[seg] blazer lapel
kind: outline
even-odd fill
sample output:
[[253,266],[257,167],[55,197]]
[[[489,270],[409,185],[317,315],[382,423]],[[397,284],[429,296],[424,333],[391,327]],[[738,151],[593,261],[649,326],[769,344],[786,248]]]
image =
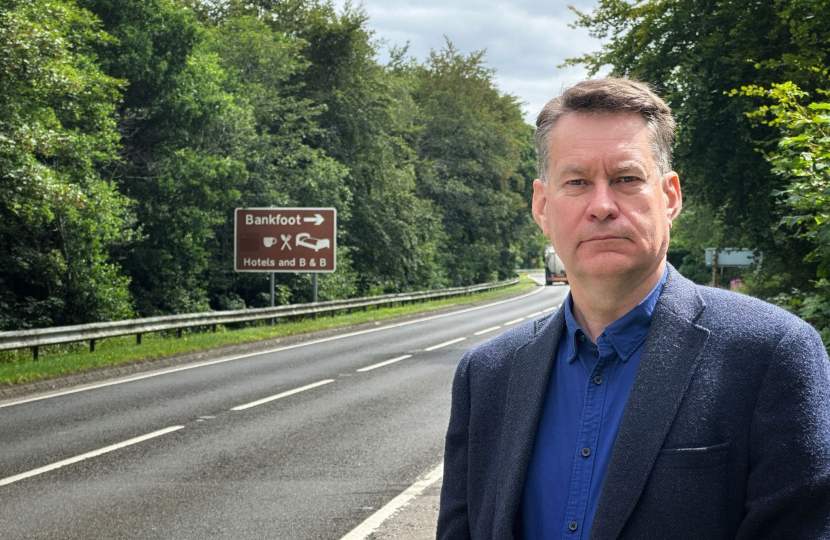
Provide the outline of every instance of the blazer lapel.
[[521,501],[523,485],[551,372],[565,323],[564,310],[560,309],[549,318],[536,321],[536,338],[516,352],[511,367],[505,406],[504,426],[499,452],[496,506],[493,518],[493,539],[513,539],[513,526]]
[[700,354],[709,336],[709,331],[693,323],[705,307],[694,285],[669,266],[669,274],[654,315],[635,379],[627,402],[590,533],[589,540],[611,540],[617,538],[636,505],[698,363]]

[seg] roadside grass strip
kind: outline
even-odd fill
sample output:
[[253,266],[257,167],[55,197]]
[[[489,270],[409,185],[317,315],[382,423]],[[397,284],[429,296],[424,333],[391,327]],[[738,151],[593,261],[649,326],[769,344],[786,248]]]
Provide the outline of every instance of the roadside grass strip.
[[0,402],[0,408],[8,407],[22,404],[105,387],[112,386],[164,375],[243,359],[266,354],[270,354],[298,348],[311,346],[321,343],[344,339],[355,336],[383,331],[416,324],[426,321],[438,319],[488,308],[521,299],[538,293],[544,290],[541,286],[524,295],[484,305],[459,310],[391,324],[302,342],[296,344],[253,352],[241,355],[231,356],[164,369],[157,370],[152,372],[85,385],[69,389],[63,390]]
[[328,379],[290,390],[279,394],[264,398],[242,405],[231,408],[230,411],[241,411],[276,400],[286,397],[308,390],[334,382],[334,379]]
[[457,343],[466,339],[465,337],[461,337],[452,340],[435,345],[425,348],[424,351],[432,351],[452,344]]
[[411,502],[411,500],[423,493],[426,489],[440,479],[443,475],[444,464],[442,463],[426,475],[423,479],[416,482],[376,512],[370,516],[359,525],[339,540],[365,540],[382,525],[382,523],[397,511]]
[[53,463],[49,465],[12,476],[6,478],[0,479],[0,486],[6,485],[72,464],[91,458],[95,457],[142,442],[157,437],[185,428],[185,426],[173,426],[112,445],[80,455]]
[[408,358],[412,358],[412,355],[404,355],[394,358],[378,363],[365,367],[355,370],[358,372],[364,372],[368,371],[389,365]]
[[185,353],[216,348],[227,345],[260,341],[383,320],[494,299],[507,295],[542,289],[524,275],[519,283],[501,290],[475,293],[471,295],[392,307],[370,307],[364,311],[290,321],[281,321],[273,326],[264,323],[239,329],[232,329],[220,326],[217,332],[197,332],[185,330],[182,338],[174,337],[175,333],[149,333],[144,335],[141,345],[135,345],[135,335],[103,339],[98,342],[95,352],[88,352],[88,344],[84,342],[73,344],[41,347],[40,360],[33,361],[29,350],[10,351],[0,352],[0,386],[24,384],[53,377],[82,372],[98,368],[160,359]]

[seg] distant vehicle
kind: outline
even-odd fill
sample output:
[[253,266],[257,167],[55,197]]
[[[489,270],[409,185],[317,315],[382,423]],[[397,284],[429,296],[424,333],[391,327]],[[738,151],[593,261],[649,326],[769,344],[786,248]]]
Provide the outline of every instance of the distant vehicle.
[[556,253],[552,245],[548,245],[545,250],[544,254],[545,266],[545,281],[547,285],[551,285],[557,282],[567,284],[568,282],[567,274],[564,266],[561,260]]
[[295,239],[296,245],[306,247],[312,249],[316,252],[322,249],[331,247],[329,239],[319,239],[313,238],[307,233],[298,233]]

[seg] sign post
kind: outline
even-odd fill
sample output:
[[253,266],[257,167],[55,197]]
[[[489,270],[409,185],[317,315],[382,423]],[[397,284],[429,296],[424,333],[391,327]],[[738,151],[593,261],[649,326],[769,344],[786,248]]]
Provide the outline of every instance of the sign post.
[[317,303],[317,273],[333,273],[336,269],[336,208],[236,208],[234,226],[234,269],[238,272],[270,272],[271,306],[274,306],[274,273],[313,273],[313,301]]

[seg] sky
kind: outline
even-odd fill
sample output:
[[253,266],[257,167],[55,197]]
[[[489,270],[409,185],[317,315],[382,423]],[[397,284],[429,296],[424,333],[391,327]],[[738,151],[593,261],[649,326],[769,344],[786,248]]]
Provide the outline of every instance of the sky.
[[[509,2],[501,0],[363,0],[362,5],[369,17],[367,26],[375,32],[375,38],[383,39],[390,45],[409,45],[409,54],[422,61],[428,57],[430,50],[438,50],[446,44],[445,36],[464,54],[485,49],[485,65],[496,70],[495,79],[500,90],[515,96],[524,102],[523,111],[526,121],[534,125],[536,116],[547,101],[560,93],[566,87],[586,77],[587,73],[580,67],[557,68],[567,58],[599,50],[602,42],[589,36],[587,30],[569,28],[568,24],[576,21],[576,15],[566,7],[569,2],[581,11],[590,11],[596,2],[588,0],[573,0],[566,2],[555,0],[516,0]],[[347,0],[333,0],[336,6],[341,9]],[[380,59],[383,63],[388,57],[383,49]]]

